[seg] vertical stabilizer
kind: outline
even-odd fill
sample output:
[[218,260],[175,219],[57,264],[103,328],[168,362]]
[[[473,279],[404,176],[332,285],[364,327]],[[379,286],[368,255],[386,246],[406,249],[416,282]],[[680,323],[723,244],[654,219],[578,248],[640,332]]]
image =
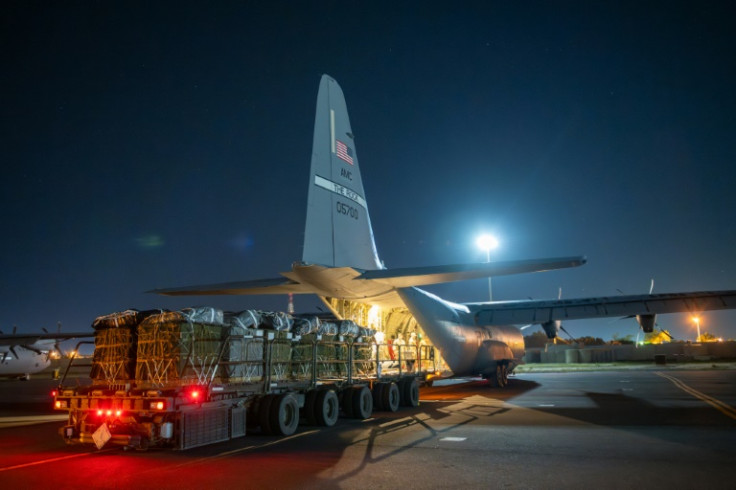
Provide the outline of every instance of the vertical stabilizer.
[[327,75],[323,75],[320,82],[316,110],[303,256],[303,262],[334,267],[351,267],[367,270],[381,269],[374,241],[352,132],[343,93],[337,82]]

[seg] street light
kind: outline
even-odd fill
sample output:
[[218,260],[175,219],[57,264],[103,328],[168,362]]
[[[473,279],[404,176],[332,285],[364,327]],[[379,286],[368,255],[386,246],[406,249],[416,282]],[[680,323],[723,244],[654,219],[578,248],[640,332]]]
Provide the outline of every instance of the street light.
[[699,342],[700,340],[701,335],[700,330],[700,318],[697,316],[695,316],[691,319],[695,322],[697,329],[697,335],[696,342]]
[[[489,234],[483,234],[478,237],[476,241],[476,245],[481,249],[486,251],[487,258],[487,262],[490,263],[490,250],[498,247],[498,240],[493,236]],[[492,297],[491,276],[489,274],[488,278],[489,300],[493,302]]]

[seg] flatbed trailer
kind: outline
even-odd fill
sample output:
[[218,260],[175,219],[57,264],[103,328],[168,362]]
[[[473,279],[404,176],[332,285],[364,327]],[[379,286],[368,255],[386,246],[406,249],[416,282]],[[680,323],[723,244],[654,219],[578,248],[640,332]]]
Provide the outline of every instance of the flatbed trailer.
[[[242,437],[254,430],[267,434],[288,436],[295,432],[299,425],[333,426],[341,416],[366,420],[376,410],[396,411],[402,406],[417,406],[419,402],[419,384],[427,378],[429,362],[428,349],[417,346],[396,349],[398,359],[387,359],[388,346],[373,343],[368,330],[355,327],[359,333],[350,335],[313,333],[298,335],[293,332],[269,330],[253,324],[255,328],[239,329],[235,336],[232,329],[217,342],[217,355],[201,356],[196,342],[213,344],[211,339],[187,338],[188,347],[181,352],[175,374],[162,356],[143,359],[143,333],[138,333],[136,378],[123,376],[123,358],[115,351],[91,373],[93,380],[90,386],[68,386],[64,375],[56,392],[54,408],[69,412],[68,423],[59,430],[66,443],[94,444],[98,449],[111,445],[140,449],[157,447],[182,450]],[[106,350],[101,340],[95,349]]]

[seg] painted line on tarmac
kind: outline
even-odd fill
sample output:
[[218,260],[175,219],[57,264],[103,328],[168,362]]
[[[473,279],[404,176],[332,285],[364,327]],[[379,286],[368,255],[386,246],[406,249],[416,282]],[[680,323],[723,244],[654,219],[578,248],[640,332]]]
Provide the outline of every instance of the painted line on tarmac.
[[98,454],[111,451],[117,448],[112,448],[106,450],[98,451],[94,453],[81,453],[43,460],[35,461],[28,463],[21,464],[7,467],[0,468],[0,472],[2,472],[16,469],[20,469],[34,466],[44,464],[56,462],[70,459]]
[[63,421],[68,419],[68,415],[60,415],[55,415],[24,416],[8,417],[0,417],[0,428],[6,428],[38,424],[50,422],[54,422]]
[[679,388],[697,398],[711,405],[725,415],[735,420],[736,420],[736,409],[721,401],[696,390],[678,379],[661,372],[654,372],[659,376],[668,379]]

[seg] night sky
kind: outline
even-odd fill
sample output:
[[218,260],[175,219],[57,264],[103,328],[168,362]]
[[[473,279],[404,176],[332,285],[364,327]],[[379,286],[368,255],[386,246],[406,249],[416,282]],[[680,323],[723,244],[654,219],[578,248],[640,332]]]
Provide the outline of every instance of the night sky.
[[[494,299],[554,298],[560,286],[565,298],[647,293],[653,277],[657,293],[736,288],[736,194],[736,18],[732,2],[511,2],[275,2],[40,2],[2,1],[0,98],[2,132],[0,330],[36,331],[62,323],[67,331],[86,329],[96,316],[129,308],[174,308],[205,304],[233,310],[253,308],[286,310],[285,296],[169,298],[144,293],[153,288],[274,277],[301,257],[315,106],[320,74],[328,73],[339,82],[346,96],[379,254],[388,268],[486,261],[474,240],[481,231],[495,232],[501,242],[493,261],[586,254],[589,264],[576,269],[493,279]],[[634,320],[570,321],[571,334],[601,336],[637,334]],[[476,280],[426,288],[452,301],[480,301],[487,298],[487,281]],[[717,336],[736,338],[735,313],[707,313],[701,327]],[[658,321],[678,338],[695,338],[688,315],[664,315]],[[296,296],[296,311],[314,311],[319,302],[315,296]]]

